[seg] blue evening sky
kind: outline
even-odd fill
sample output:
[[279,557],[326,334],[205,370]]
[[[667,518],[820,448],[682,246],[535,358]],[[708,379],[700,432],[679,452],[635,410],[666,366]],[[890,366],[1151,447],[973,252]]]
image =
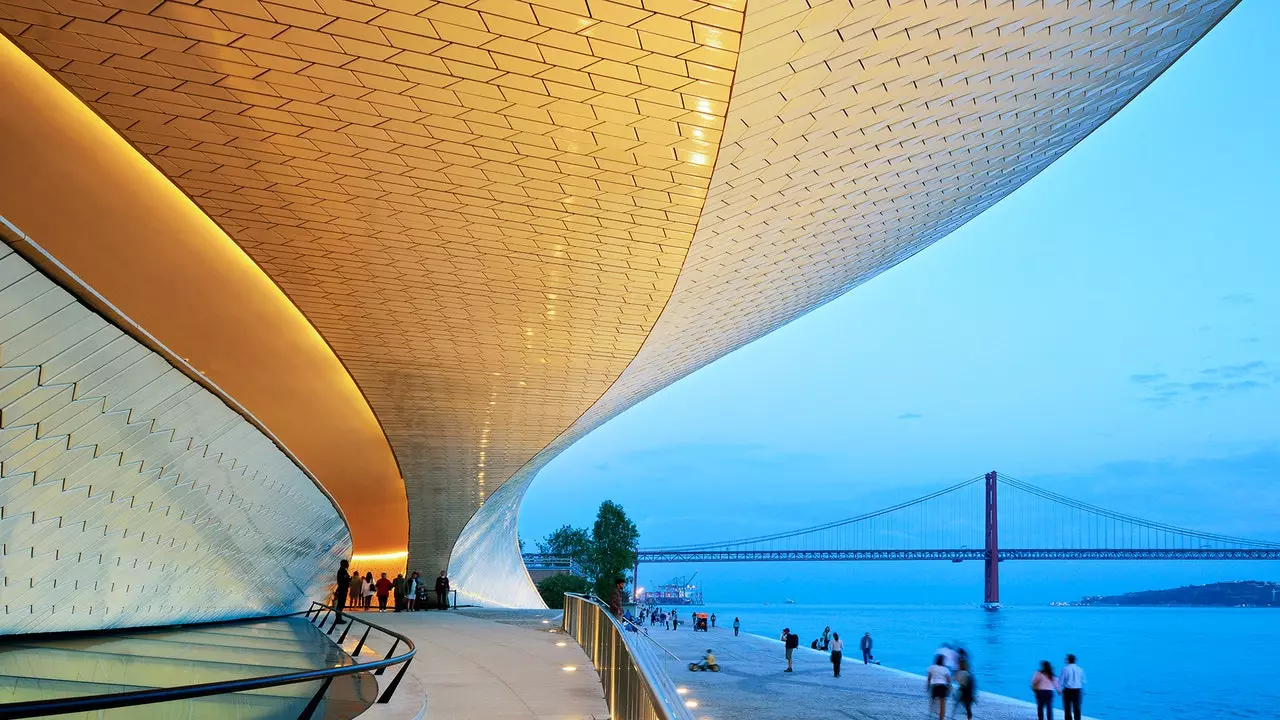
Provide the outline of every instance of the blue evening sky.
[[[521,515],[521,534],[530,544],[564,522],[588,526],[600,501],[614,498],[638,522],[643,547],[755,535],[856,515],[993,469],[1098,505],[1177,525],[1280,541],[1280,231],[1280,63],[1274,49],[1280,2],[1247,0],[1129,106],[1038,177],[954,234],[845,296],[669,387],[592,433],[549,465],[534,482]],[[979,564],[885,563],[641,566],[641,585],[698,570],[711,597],[722,600],[980,602]],[[1227,579],[1280,579],[1280,567],[1262,563],[1006,563],[1001,567],[1005,602],[1031,602]]]

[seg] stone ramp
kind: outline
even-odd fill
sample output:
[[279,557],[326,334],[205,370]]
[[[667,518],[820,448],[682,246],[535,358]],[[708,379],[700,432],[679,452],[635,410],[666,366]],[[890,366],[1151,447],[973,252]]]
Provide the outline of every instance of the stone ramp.
[[[834,679],[828,653],[801,647],[794,652],[794,673],[787,673],[782,642],[747,634],[734,637],[731,629],[715,628],[706,633],[694,632],[684,625],[676,632],[651,627],[649,636],[680,658],[679,662],[666,657],[666,667],[678,688],[687,688],[686,698],[698,704],[693,713],[700,720],[798,720],[840,718],[866,720],[928,719],[924,676],[886,667],[862,664],[855,637],[848,646],[854,648],[842,665],[842,676]],[[1036,717],[1033,703],[981,691],[974,707],[974,720],[1025,720]],[[720,673],[687,671],[687,663],[699,660],[707,648],[712,648],[721,667]],[[1055,720],[1062,717],[1060,701],[1055,703]],[[948,718],[957,717],[948,709]]]

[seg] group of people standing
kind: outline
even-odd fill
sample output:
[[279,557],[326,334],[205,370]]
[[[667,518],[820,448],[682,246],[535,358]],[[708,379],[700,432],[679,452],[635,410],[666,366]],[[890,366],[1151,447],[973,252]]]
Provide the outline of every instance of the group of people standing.
[[[823,633],[811,643],[811,649],[829,652],[833,670],[833,676],[837,678],[841,677],[841,668],[844,644],[840,637],[838,632],[832,632],[829,626],[824,628]],[[791,632],[789,628],[784,628],[780,638],[784,644],[787,667],[783,672],[793,672],[793,653],[800,643],[799,635]],[[873,640],[869,632],[865,632],[859,643],[865,665],[873,663],[872,654]],[[737,628],[737,621],[735,617],[735,635]]]
[[[934,662],[926,671],[926,691],[929,697],[931,714],[936,709],[939,720],[945,720],[947,699],[952,696],[952,688],[954,684],[955,710],[964,707],[967,719],[972,720],[972,706],[976,700],[976,682],[968,654],[964,649],[945,646],[935,655]],[[1039,668],[1032,676],[1030,685],[1035,697],[1038,720],[1053,720],[1053,703],[1056,693],[1062,696],[1064,720],[1082,720],[1082,701],[1085,673],[1076,663],[1075,654],[1067,654],[1061,673],[1055,676],[1052,664],[1046,660],[1041,662]]]
[[[385,612],[390,601],[394,600],[393,612],[427,610],[429,606],[429,594],[426,584],[418,571],[413,571],[407,579],[401,572],[394,580],[388,579],[387,573],[380,573],[380,578],[375,580],[372,572],[366,572],[363,578],[359,572],[348,572],[349,561],[343,559],[336,575],[336,586],[334,596],[334,603],[337,614],[337,622],[344,622],[342,615],[343,610],[360,609],[370,612],[373,599],[377,597],[378,605],[377,612]],[[448,609],[450,585],[446,572],[442,570],[434,583],[437,606],[442,609]]]
[[1084,671],[1076,663],[1075,654],[1066,654],[1065,663],[1059,674],[1055,676],[1052,664],[1046,660],[1042,661],[1039,668],[1032,676],[1031,687],[1035,695],[1038,720],[1053,720],[1053,702],[1055,694],[1061,694],[1064,720],[1082,720],[1082,698],[1085,679]]

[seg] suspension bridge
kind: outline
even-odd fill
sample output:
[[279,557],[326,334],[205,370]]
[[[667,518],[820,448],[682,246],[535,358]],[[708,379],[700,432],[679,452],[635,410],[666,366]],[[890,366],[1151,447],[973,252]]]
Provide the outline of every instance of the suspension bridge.
[[[636,564],[657,563],[863,561],[982,561],[984,569],[984,603],[999,604],[999,563],[1009,560],[1280,560],[1280,543],[1246,539],[1174,526],[1124,514],[1079,501],[993,471],[912,500],[853,517],[790,531],[726,541],[641,549]],[[552,562],[550,556],[526,555],[527,563]]]

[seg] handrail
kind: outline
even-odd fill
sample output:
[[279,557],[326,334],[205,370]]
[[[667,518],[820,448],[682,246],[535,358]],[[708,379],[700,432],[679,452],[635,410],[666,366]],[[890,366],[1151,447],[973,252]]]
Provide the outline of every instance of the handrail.
[[680,661],[680,658],[659,642],[650,635],[647,628],[644,627],[624,616],[617,619],[621,622],[636,628],[634,632],[644,638],[651,642],[674,660]]
[[694,720],[692,716],[677,693],[671,680],[647,646],[629,641],[624,627],[600,601],[584,595],[566,593],[563,628],[576,639],[591,660],[600,677],[612,718],[619,720]]
[[[355,662],[350,665],[242,679],[166,688],[157,688],[99,695],[0,704],[0,718],[16,719],[118,708],[226,694],[319,680],[323,681],[319,690],[299,716],[299,720],[310,720],[319,705],[333,678],[373,670],[379,675],[389,666],[401,664],[399,672],[376,702],[388,703],[416,652],[415,644],[405,636],[364,620],[347,615],[351,622],[338,641],[339,647],[354,623],[359,622],[396,639],[390,652],[383,659],[360,663],[357,657],[369,633],[368,629],[351,657]],[[331,606],[313,601],[310,609],[266,619],[305,615],[310,620],[314,611],[321,631],[329,615],[319,616],[322,610],[333,611]],[[407,644],[407,650],[399,655],[393,655],[401,642]]]

